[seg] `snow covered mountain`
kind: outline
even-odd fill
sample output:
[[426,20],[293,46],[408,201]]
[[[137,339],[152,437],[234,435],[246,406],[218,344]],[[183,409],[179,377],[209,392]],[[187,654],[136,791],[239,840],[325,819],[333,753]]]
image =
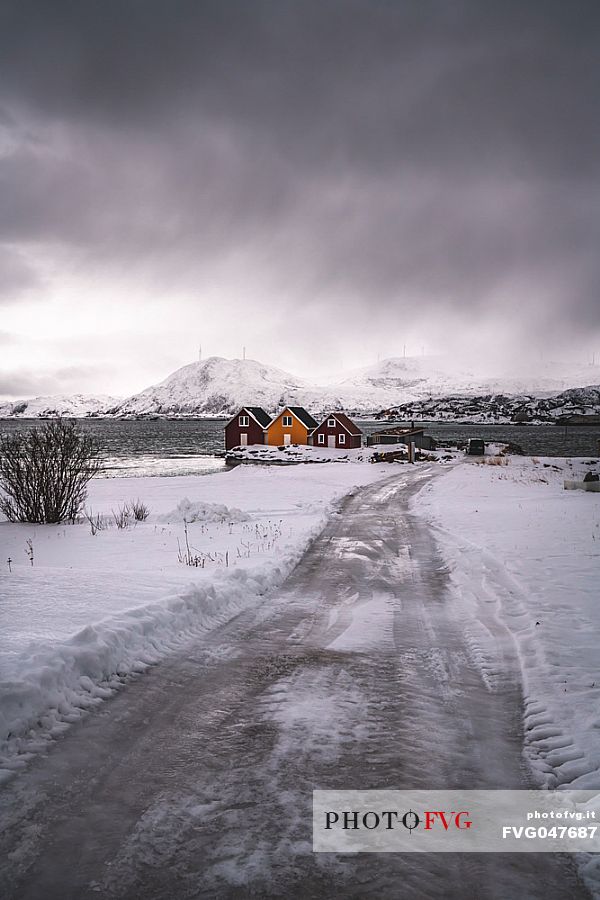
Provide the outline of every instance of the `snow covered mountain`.
[[466,390],[468,386],[479,386],[474,372],[452,373],[438,361],[425,358],[389,358],[369,367],[358,369],[327,385],[324,391],[327,398],[325,406],[341,407],[355,413],[368,412],[383,408],[398,402],[397,398],[402,397],[405,401],[424,397],[443,395],[457,390],[457,384]]
[[[342,408],[352,415],[371,415],[380,411],[399,408],[404,404],[424,403],[441,398],[507,395],[521,397],[523,403],[532,398],[554,396],[571,387],[600,382],[600,366],[564,366],[551,363],[539,364],[534,373],[512,367],[509,372],[486,378],[467,368],[457,371],[455,360],[423,357],[385,359],[375,365],[331,377],[321,384],[295,376],[275,367],[252,360],[228,359],[212,357],[180,368],[163,381],[121,401],[106,397],[76,397],[43,398],[0,405],[0,417],[15,416],[27,417],[60,415],[80,417],[92,415],[143,416],[228,416],[244,405],[259,405],[271,412],[286,404],[304,406],[316,416],[331,409]],[[435,413],[435,402],[427,408]]]
[[123,401],[107,395],[89,395],[77,394],[68,396],[39,397],[28,400],[0,403],[0,418],[18,417],[25,418],[64,417],[82,418],[90,416],[102,416],[114,409]]
[[373,402],[381,401],[380,408],[386,408],[388,398],[401,397],[400,401],[392,401],[390,406],[426,398],[444,397],[459,393],[469,396],[489,394],[526,395],[540,396],[557,394],[568,388],[575,388],[600,381],[600,366],[582,365],[560,365],[552,362],[540,363],[532,372],[532,366],[511,367],[508,371],[492,375],[482,375],[475,370],[453,366],[450,360],[439,357],[388,358],[375,365],[349,373],[342,379],[329,385],[330,392],[335,396],[339,396],[343,406],[350,408],[353,404],[366,405],[373,409]]
[[206,360],[189,364],[179,369],[158,385],[152,386],[122,402],[118,409],[118,415],[191,415],[212,416],[231,415],[242,405],[261,406],[270,411],[286,404],[303,405],[313,405],[317,398],[313,387],[307,382],[274,367],[262,364],[253,360],[230,360],[218,357],[211,357]]
[[[472,396],[493,393],[540,395],[556,394],[568,386],[589,383],[592,367],[588,366],[572,375],[552,366],[533,376],[513,371],[507,376],[483,379],[471,370],[453,371],[447,360],[425,358],[390,358],[371,366],[331,378],[325,385],[294,376],[277,368],[252,360],[213,358],[190,364],[176,371],[163,382],[125,400],[118,408],[118,415],[199,415],[208,416],[231,415],[243,405],[260,405],[270,412],[287,404],[304,406],[316,416],[338,407],[356,415],[371,414],[403,403],[459,393]],[[600,382],[600,366],[594,370]]]

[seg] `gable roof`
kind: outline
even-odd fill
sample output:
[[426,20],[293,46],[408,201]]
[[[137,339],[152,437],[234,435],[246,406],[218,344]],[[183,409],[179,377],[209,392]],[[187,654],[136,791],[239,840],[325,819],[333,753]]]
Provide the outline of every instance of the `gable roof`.
[[244,407],[262,427],[267,427],[271,420],[271,416],[263,409],[260,407]]
[[289,406],[288,409],[310,430],[316,428],[318,423],[316,421],[303,407],[293,406],[295,407]]
[[362,431],[358,427],[346,414],[339,412],[334,412],[326,416],[320,424],[319,427],[323,426],[329,418],[335,418],[342,427],[349,433],[353,435],[362,435]]
[[232,418],[228,421],[228,425],[232,423],[241,413],[248,413],[262,428],[266,428],[271,421],[271,417],[263,408],[259,407],[244,406],[238,410]]
[[316,428],[318,423],[313,418],[303,407],[295,406],[286,406],[278,415],[273,418],[273,422],[280,418],[280,416],[288,411],[294,415],[307,429],[311,431]]

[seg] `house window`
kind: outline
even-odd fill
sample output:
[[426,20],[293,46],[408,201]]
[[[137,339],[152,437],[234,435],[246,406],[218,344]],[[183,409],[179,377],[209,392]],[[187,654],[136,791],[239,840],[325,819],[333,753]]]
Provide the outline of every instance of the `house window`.
[[240,415],[242,416],[239,416],[239,423],[240,427],[248,427],[249,425],[249,416],[244,415]]
[[318,436],[318,444],[324,444],[325,442],[325,436],[323,433],[319,433]]
[[345,434],[339,434],[338,437],[339,444],[345,444]]
[[292,427],[292,416],[288,416],[285,415],[282,417],[282,421],[283,427]]
[[330,428],[335,428],[336,424],[336,420],[334,418],[330,418],[329,420],[328,418],[327,427]]

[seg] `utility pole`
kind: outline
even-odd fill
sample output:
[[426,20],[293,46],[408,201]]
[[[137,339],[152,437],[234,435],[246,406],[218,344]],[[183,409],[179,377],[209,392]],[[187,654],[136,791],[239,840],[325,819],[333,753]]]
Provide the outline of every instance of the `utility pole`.
[[403,347],[403,358],[406,358],[406,344],[404,344]]
[[247,347],[243,346],[243,360],[247,359],[246,358],[246,348]]
[[202,346],[200,343],[199,348],[199,361],[202,361]]

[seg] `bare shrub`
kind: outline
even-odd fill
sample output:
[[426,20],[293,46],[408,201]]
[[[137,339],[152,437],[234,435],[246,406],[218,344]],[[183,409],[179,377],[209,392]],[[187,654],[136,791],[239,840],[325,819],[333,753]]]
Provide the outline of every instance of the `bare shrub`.
[[150,513],[149,507],[144,503],[138,499],[135,501],[130,501],[129,505],[135,521],[145,521],[148,517]]
[[86,497],[88,483],[101,467],[98,448],[92,436],[86,433],[74,422],[56,421],[26,431],[0,437],[0,486],[4,494],[0,498],[0,510],[11,522],[52,523],[74,521]]
[[88,511],[84,508],[83,513],[84,517],[90,525],[91,533],[94,536],[98,531],[102,531],[108,528],[110,523],[106,517],[100,514],[96,514],[94,515],[92,510]]
[[209,552],[202,552],[191,546],[189,542],[188,523],[184,518],[185,552],[182,548],[179,539],[177,539],[178,551],[178,561],[190,567],[205,568],[206,562],[215,563],[229,567],[229,551],[221,552],[217,551]]
[[132,516],[130,505],[126,504],[116,511],[112,511],[113,518],[116,526],[119,530],[127,528],[130,524]]
[[30,564],[33,568],[34,562],[34,552],[33,543],[32,539],[26,539],[26,547],[25,552],[30,562]]

